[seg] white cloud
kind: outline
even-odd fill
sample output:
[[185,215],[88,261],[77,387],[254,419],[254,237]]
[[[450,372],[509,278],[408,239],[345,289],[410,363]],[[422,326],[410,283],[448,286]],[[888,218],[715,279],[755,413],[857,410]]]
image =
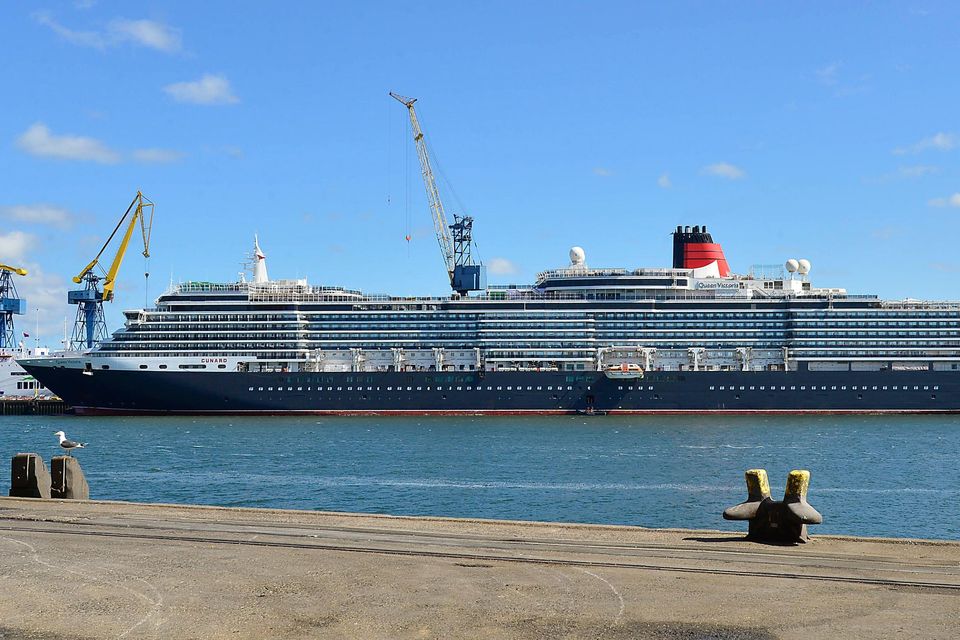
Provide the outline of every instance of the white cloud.
[[732,180],[743,179],[746,175],[744,170],[734,165],[725,162],[721,162],[706,166],[701,170],[704,174],[721,177]]
[[42,204],[18,205],[0,207],[0,218],[35,224],[49,224],[62,229],[70,228],[74,220],[73,214],[66,209],[54,205]]
[[939,167],[927,165],[918,165],[914,166],[904,166],[899,168],[898,171],[899,175],[903,177],[912,178],[922,177],[926,175],[931,175],[939,173],[940,171]]
[[206,105],[234,104],[240,101],[234,94],[228,80],[224,75],[204,74],[200,79],[194,81],[174,83],[164,87],[165,92],[178,102]]
[[0,233],[0,255],[3,259],[5,264],[9,264],[17,266],[26,259],[27,254],[36,243],[36,239],[33,235],[20,231],[11,231],[6,233]]
[[816,70],[815,72],[819,80],[824,84],[832,86],[838,84],[839,81],[838,76],[841,65],[839,62],[833,62]]
[[663,173],[657,180],[658,186],[664,189],[668,189],[672,187],[672,182],[668,173]]
[[29,127],[16,141],[17,146],[31,155],[71,160],[90,161],[106,164],[113,164],[119,162],[120,154],[95,138],[72,135],[54,135],[45,124],[38,122]]
[[180,31],[162,23],[146,19],[132,20],[119,18],[110,22],[108,26],[108,31],[112,38],[119,42],[132,42],[139,45],[168,53],[180,52],[182,45]]
[[613,175],[613,172],[609,169],[602,167],[596,167],[592,169],[593,174],[602,177],[609,177]]
[[954,264],[952,263],[936,262],[929,265],[932,269],[943,272],[950,273],[955,273],[960,271],[960,265]]
[[519,271],[518,267],[509,259],[500,257],[496,257],[487,261],[487,267],[489,272],[494,275],[510,275],[517,274]]
[[933,150],[948,151],[957,147],[960,142],[954,133],[939,132],[931,136],[922,139],[915,144],[894,149],[893,153],[899,155],[920,153],[927,150]]
[[100,32],[94,31],[83,31],[70,29],[56,22],[48,12],[38,12],[34,14],[34,19],[40,24],[49,28],[66,41],[77,45],[90,47],[100,49],[105,49],[107,45],[104,35]]
[[177,162],[186,155],[182,152],[170,149],[154,148],[146,148],[142,149],[137,149],[132,152],[132,157],[138,162],[149,164],[161,164]]
[[33,261],[22,264],[28,271],[28,275],[17,280],[18,293],[27,302],[27,314],[16,318],[17,331],[30,333],[29,346],[33,346],[34,339],[42,346],[47,346],[55,349],[62,348],[63,326],[66,318],[68,331],[76,313],[76,308],[66,304],[66,291],[77,287],[65,277],[45,272],[41,266]]
[[180,31],[160,22],[143,19],[136,20],[117,18],[108,23],[104,30],[78,30],[72,29],[56,21],[49,12],[36,12],[33,17],[38,23],[49,28],[63,39],[73,44],[103,50],[123,44],[130,43],[168,53],[179,52],[182,47]]
[[960,208],[960,192],[957,192],[948,197],[935,198],[928,201],[928,206],[939,207],[955,207]]
[[59,348],[62,336],[64,317],[71,321],[77,309],[66,304],[66,290],[76,287],[63,276],[46,273],[32,253],[43,245],[35,235],[20,231],[12,231],[0,234],[0,257],[4,263],[27,269],[28,274],[23,277],[16,276],[16,285],[19,295],[27,304],[27,315],[16,317],[17,332],[25,331],[30,333],[31,346],[34,339],[39,337],[40,345]]

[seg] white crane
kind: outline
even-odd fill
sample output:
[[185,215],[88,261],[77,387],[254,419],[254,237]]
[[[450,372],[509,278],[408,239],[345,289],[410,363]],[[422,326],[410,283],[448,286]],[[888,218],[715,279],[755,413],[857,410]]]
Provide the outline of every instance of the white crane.
[[454,215],[454,225],[448,225],[446,215],[430,162],[425,140],[414,106],[417,99],[402,96],[390,91],[391,96],[407,107],[426,192],[433,219],[435,231],[452,288],[461,294],[486,288],[486,271],[484,266],[473,264],[471,253],[473,217]]

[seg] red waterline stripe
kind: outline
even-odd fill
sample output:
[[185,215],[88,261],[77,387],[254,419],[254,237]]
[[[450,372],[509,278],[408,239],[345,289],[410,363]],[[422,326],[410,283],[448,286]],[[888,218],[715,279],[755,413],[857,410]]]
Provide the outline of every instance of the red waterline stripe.
[[[151,415],[155,416],[172,415],[274,416],[293,415],[337,416],[458,416],[509,415],[589,415],[576,410],[511,409],[507,410],[448,410],[444,409],[432,410],[192,410],[140,410],[92,407],[73,407],[75,415],[92,416],[121,415]],[[598,409],[598,414],[619,415],[875,415],[908,414],[960,414],[959,409],[724,409]]]

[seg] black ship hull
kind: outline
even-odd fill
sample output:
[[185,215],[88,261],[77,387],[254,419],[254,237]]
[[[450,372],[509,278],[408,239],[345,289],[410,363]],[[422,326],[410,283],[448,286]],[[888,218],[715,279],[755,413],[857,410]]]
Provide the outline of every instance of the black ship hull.
[[24,367],[71,406],[76,414],[268,414],[369,415],[374,414],[441,415],[606,413],[610,414],[757,413],[960,413],[960,372],[927,370],[851,372],[811,371],[651,371],[642,378],[613,379],[599,372],[527,371],[275,373],[220,372],[88,371],[63,367],[28,365]]

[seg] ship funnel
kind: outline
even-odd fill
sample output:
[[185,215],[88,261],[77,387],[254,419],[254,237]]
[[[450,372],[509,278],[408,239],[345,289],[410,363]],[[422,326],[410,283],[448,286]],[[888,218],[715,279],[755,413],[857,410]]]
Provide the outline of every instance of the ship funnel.
[[254,283],[265,283],[269,281],[267,272],[266,261],[266,257],[260,248],[257,235],[255,235],[255,242],[253,256],[254,263],[253,266],[253,279]]
[[693,227],[687,226],[681,230],[679,226],[673,234],[673,268],[684,269],[696,269],[708,266],[715,263],[720,277],[726,277],[731,273],[721,246],[713,241],[711,234],[707,232],[706,226],[698,226]]

